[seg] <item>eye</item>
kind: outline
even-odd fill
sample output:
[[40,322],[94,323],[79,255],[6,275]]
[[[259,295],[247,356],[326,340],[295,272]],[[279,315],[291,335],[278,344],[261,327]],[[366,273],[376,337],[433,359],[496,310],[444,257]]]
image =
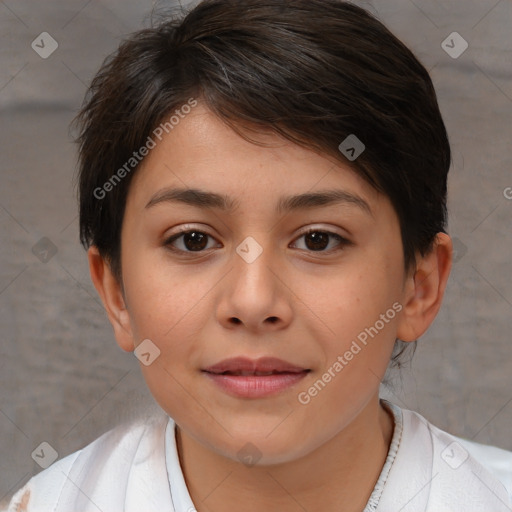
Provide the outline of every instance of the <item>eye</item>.
[[[202,252],[206,249],[210,249],[212,247],[208,247],[208,239],[214,239],[211,235],[196,229],[187,229],[189,230],[184,230],[177,234],[173,235],[165,241],[164,245],[168,247],[171,250],[177,252]],[[180,242],[177,244],[181,247],[176,247],[175,242]]]
[[[183,229],[182,231],[169,237],[163,244],[172,251],[184,253],[201,252],[211,249],[214,245],[209,245],[209,240],[215,240],[212,236],[198,229]],[[305,246],[298,249],[316,252],[333,252],[351,244],[351,242],[340,235],[329,231],[312,228],[300,235],[296,240],[304,238]],[[333,242],[338,242],[333,249]]]
[[[325,250],[333,239],[338,242],[338,249],[334,248],[336,250],[341,250],[343,247],[351,244],[351,242],[340,235],[332,232],[313,228],[301,234],[297,240],[304,238],[305,246],[305,250],[317,252],[331,252],[333,249]],[[299,249],[303,249],[300,246]]]

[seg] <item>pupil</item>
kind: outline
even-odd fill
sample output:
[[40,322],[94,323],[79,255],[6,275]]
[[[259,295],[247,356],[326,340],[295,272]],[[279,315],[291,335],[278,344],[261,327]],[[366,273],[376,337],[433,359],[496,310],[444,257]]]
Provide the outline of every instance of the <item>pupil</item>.
[[204,234],[196,232],[191,232],[184,235],[184,242],[187,249],[194,251],[203,249],[206,245],[206,237]]
[[[324,249],[328,244],[328,235],[325,233],[317,232],[313,232],[306,235],[306,244],[309,249],[315,250]],[[312,241],[312,244],[308,244],[308,241]]]

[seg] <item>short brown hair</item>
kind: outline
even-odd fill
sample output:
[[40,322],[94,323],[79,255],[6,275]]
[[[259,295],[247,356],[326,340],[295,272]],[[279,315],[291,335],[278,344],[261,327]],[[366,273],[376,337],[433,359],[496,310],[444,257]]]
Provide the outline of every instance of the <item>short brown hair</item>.
[[[204,0],[185,16],[170,16],[130,36],[106,59],[92,83],[78,117],[80,222],[80,238],[85,247],[94,244],[108,261],[115,275],[121,280],[120,234],[128,189],[136,168],[99,200],[94,194],[128,160],[166,116],[193,97],[201,100],[212,111],[237,131],[242,126],[274,132],[305,147],[321,151],[347,164],[375,188],[389,198],[399,218],[406,270],[414,269],[416,253],[425,254],[431,250],[437,233],[445,231],[447,175],[451,160],[449,143],[432,82],[427,71],[408,48],[370,13],[350,3],[337,0]],[[355,161],[348,161],[337,147],[351,133],[364,143],[365,150]]]

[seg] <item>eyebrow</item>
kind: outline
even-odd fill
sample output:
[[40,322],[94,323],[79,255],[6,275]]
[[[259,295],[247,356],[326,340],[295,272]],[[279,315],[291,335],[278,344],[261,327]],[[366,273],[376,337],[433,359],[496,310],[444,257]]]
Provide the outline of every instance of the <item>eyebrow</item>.
[[[161,203],[178,202],[201,208],[216,208],[229,213],[235,212],[241,202],[223,194],[205,191],[193,188],[165,188],[154,194],[146,205],[146,209]],[[358,207],[373,217],[372,211],[369,205],[364,199],[357,195],[347,191],[335,189],[329,190],[281,197],[278,202],[276,208],[276,213],[284,213],[304,209],[309,209],[336,204],[350,204]]]

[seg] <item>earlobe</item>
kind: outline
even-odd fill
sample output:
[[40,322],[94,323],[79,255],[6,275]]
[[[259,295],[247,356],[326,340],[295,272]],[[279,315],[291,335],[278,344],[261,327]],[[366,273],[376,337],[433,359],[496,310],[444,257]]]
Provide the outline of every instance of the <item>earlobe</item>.
[[436,239],[434,247],[430,253],[418,259],[415,273],[406,280],[404,306],[397,330],[397,338],[406,341],[413,341],[419,338],[433,322],[440,308],[451,268],[453,248],[451,238],[445,233],[438,233]]
[[88,250],[88,257],[90,274],[94,285],[102,301],[107,313],[110,322],[113,328],[117,343],[123,350],[132,352],[135,348],[133,338],[129,315],[128,313],[120,284],[113,274],[109,264],[100,254],[96,246],[91,246]]

